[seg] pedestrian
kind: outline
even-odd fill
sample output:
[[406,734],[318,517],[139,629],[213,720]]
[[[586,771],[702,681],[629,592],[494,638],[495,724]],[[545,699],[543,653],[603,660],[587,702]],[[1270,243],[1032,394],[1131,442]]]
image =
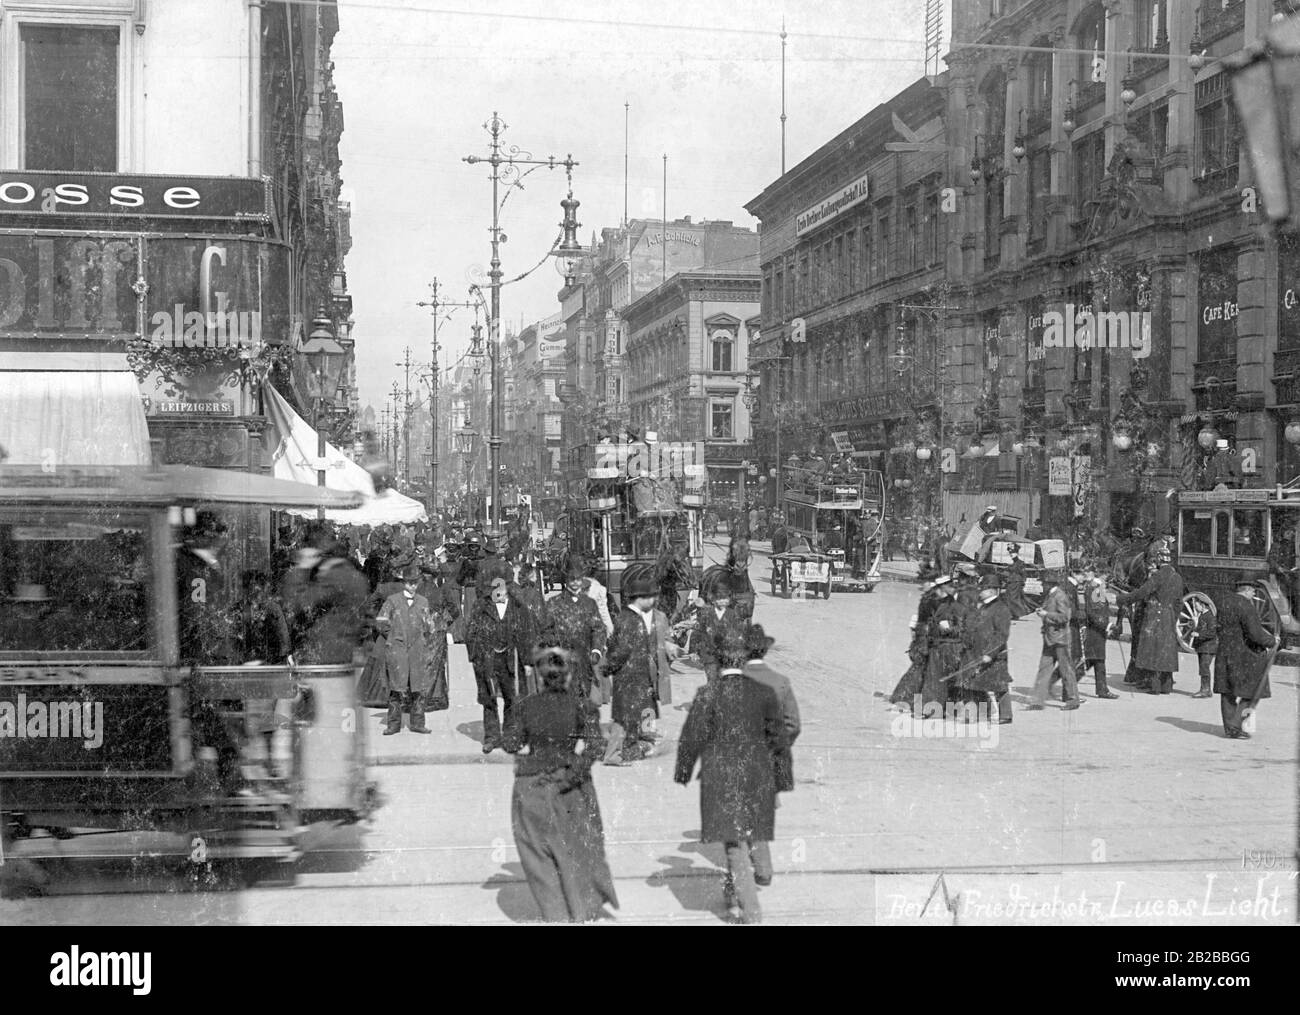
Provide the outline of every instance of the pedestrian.
[[953,580],[947,576],[942,576],[922,588],[917,613],[909,624],[912,634],[908,652],[910,665],[889,698],[891,704],[905,704],[911,707],[915,697],[921,690],[926,670],[929,642],[929,629],[931,616],[938,605],[946,597],[938,590]]
[[681,734],[674,777],[678,784],[689,787],[697,761],[700,765],[701,842],[724,844],[728,871],[724,886],[724,902],[730,915],[747,924],[762,922],[756,882],[771,883],[770,852],[754,846],[773,840],[777,794],[775,755],[790,748],[777,691],[745,674],[748,653],[742,634],[733,628],[719,630],[715,654],[723,661],[719,680],[701,687],[692,703]]
[[369,585],[362,573],[344,557],[337,553],[337,543],[325,522],[315,521],[309,525],[294,568],[285,579],[284,595],[296,660],[301,665],[331,665],[354,664],[367,625]]
[[973,633],[970,637],[977,663],[972,672],[959,679],[959,686],[966,694],[965,701],[968,707],[975,706],[975,719],[979,718],[978,705],[990,699],[995,703],[999,722],[1006,725],[1012,723],[1011,677],[1009,673],[1008,642],[1011,624],[1011,612],[999,588],[989,586],[979,592],[980,606],[972,625]]
[[1220,695],[1222,720],[1226,737],[1233,739],[1250,739],[1251,733],[1242,726],[1253,714],[1260,700],[1271,696],[1268,669],[1280,640],[1267,633],[1260,621],[1254,599],[1257,589],[1251,582],[1239,582],[1234,590],[1236,594],[1224,597],[1219,607],[1217,621],[1218,651],[1216,655],[1213,690]]
[[1270,573],[1274,575],[1293,616],[1300,601],[1297,597],[1297,592],[1300,587],[1300,569],[1297,565],[1295,530],[1293,526],[1285,526],[1280,535],[1275,536],[1267,554],[1266,560]]
[[733,608],[731,590],[727,581],[714,577],[702,591],[705,601],[696,611],[696,626],[691,639],[698,647],[697,653],[708,681],[716,680],[721,664],[713,653],[717,631],[723,627],[733,626],[742,630],[744,623]]
[[[502,720],[519,695],[520,654],[527,653],[527,621],[522,607],[510,597],[506,580],[499,577],[489,587],[487,596],[476,601],[467,623],[466,636],[467,653],[474,669],[479,703],[483,709],[483,731],[482,752],[487,755],[501,745]],[[497,704],[498,697],[502,701],[500,713]]]
[[387,597],[376,619],[376,626],[385,636],[385,676],[388,695],[388,708],[384,736],[401,733],[403,711],[409,712],[409,728],[412,733],[428,734],[424,696],[432,689],[435,675],[442,669],[439,653],[446,653],[445,636],[439,645],[428,600],[417,592],[423,573],[413,561],[401,572],[402,590]]
[[573,685],[573,658],[565,648],[542,642],[531,659],[540,684],[539,692],[519,700],[508,712],[501,746],[516,757],[511,807],[512,830],[525,876],[544,922],[582,923],[602,918],[605,905],[619,906],[605,851],[603,826],[590,767],[603,748],[598,707],[579,694]]
[[1094,571],[1090,569],[1085,572],[1084,597],[1085,624],[1083,634],[1083,667],[1080,671],[1080,680],[1089,666],[1093,669],[1095,696],[1100,699],[1118,699],[1118,695],[1109,690],[1107,680],[1107,639],[1111,624],[1109,600],[1104,579]]
[[[1154,564],[1158,549],[1141,528],[1134,528],[1130,548],[1132,553],[1125,568],[1125,579],[1130,591],[1142,587],[1155,569]],[[1149,689],[1149,677],[1142,673],[1137,661],[1140,638],[1144,620],[1145,601],[1139,600],[1130,603],[1121,595],[1116,598],[1121,613],[1127,612],[1131,626],[1130,655],[1124,682],[1144,690]],[[1122,626],[1122,622],[1117,616],[1117,625]]]
[[584,593],[593,603],[595,607],[608,636],[612,635],[614,630],[614,623],[609,608],[610,598],[608,590],[596,575],[597,566],[595,562],[585,563],[578,558],[586,574],[584,586]]
[[750,545],[748,539],[738,537],[731,540],[726,564],[727,572],[725,580],[729,587],[736,615],[741,620],[747,622],[752,620],[756,596],[749,574],[749,566],[751,555]]
[[[518,582],[510,590],[511,594],[523,609],[527,624],[527,630],[523,637],[531,644],[535,642],[547,624],[547,607],[544,593],[538,586],[536,566],[526,563],[519,566]],[[528,693],[536,693],[538,689],[532,671],[526,671],[525,684]]]
[[1117,601],[1123,603],[1143,602],[1142,627],[1132,654],[1139,678],[1147,678],[1150,694],[1167,694],[1172,692],[1174,677],[1179,665],[1178,646],[1175,625],[1184,594],[1184,582],[1172,565],[1170,552],[1160,543],[1155,558],[1156,570],[1142,586],[1119,596]]
[[759,515],[756,507],[749,505],[747,513],[747,527],[746,536],[752,538],[761,538],[761,532],[759,524]]
[[1026,539],[1032,542],[1036,542],[1045,537],[1041,518],[1035,518],[1033,522],[1026,532]]
[[957,587],[953,580],[943,581],[935,582],[935,592],[939,599],[931,615],[926,631],[926,663],[920,691],[923,712],[933,712],[937,705],[942,715],[942,706],[949,698],[948,680],[961,668],[964,652],[965,623],[968,613],[967,607],[956,599]]
[[1033,612],[1029,607],[1024,596],[1026,576],[1026,566],[1020,556],[1017,544],[1010,542],[1008,550],[1010,560],[1003,574],[1004,588],[1003,601],[1010,611],[1013,620],[1018,620]]
[[[776,693],[781,706],[782,719],[789,745],[774,754],[774,770],[777,792],[793,792],[794,786],[792,748],[801,731],[801,718],[790,680],[786,675],[770,667],[766,658],[775,640],[767,636],[761,624],[748,624],[742,631],[748,660],[744,667],[745,675],[772,688]],[[755,877],[760,887],[770,883],[770,856],[764,864],[769,873],[766,880]],[[755,852],[770,852],[767,842],[755,842]]]
[[[270,576],[261,570],[246,570],[240,577],[245,596],[242,606],[241,658],[244,664],[286,665],[292,657],[292,647],[287,619],[281,605],[272,593]],[[275,732],[279,727],[275,699],[249,699],[244,702],[245,728],[250,749],[263,752],[254,759],[261,762],[262,775],[269,778],[274,757],[273,740]]]
[[1031,710],[1042,710],[1054,670],[1058,672],[1064,681],[1065,711],[1080,708],[1074,664],[1070,652],[1070,623],[1073,611],[1072,599],[1064,585],[1063,576],[1056,572],[1044,572],[1044,583],[1050,587],[1042,607],[1035,612],[1042,620],[1043,645],[1033,693],[1033,703],[1026,707]]
[[637,576],[627,582],[624,591],[625,604],[616,621],[613,634],[608,643],[606,670],[612,685],[611,732],[606,749],[605,763],[614,765],[626,764],[654,754],[654,744],[647,730],[657,716],[661,690],[661,681],[666,679],[668,644],[664,639],[666,623],[657,623],[655,605],[657,593],[652,576]]
[[560,594],[547,602],[545,636],[551,644],[560,646],[569,653],[574,693],[599,705],[605,701],[597,675],[597,667],[604,660],[608,635],[594,604],[584,593],[586,578],[581,561],[570,557],[562,574],[563,588]]
[[1218,622],[1217,609],[1212,606],[1203,611],[1199,617],[1191,641],[1197,655],[1200,687],[1191,697],[1195,698],[1208,698],[1212,696],[1212,663],[1218,652]]

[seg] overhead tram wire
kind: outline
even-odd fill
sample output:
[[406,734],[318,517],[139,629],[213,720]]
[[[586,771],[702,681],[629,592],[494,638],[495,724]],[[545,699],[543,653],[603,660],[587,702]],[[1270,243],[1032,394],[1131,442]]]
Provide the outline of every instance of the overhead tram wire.
[[[712,35],[741,35],[749,37],[767,37],[777,33],[767,29],[744,28],[726,25],[688,25],[592,18],[412,6],[408,4],[361,2],[357,0],[340,0],[336,3],[325,3],[320,0],[282,0],[287,4],[312,7],[330,6],[338,9],[389,10],[403,13],[577,25],[594,25],[625,29],[640,29],[698,33]],[[1094,48],[1038,46],[1004,43],[962,42],[948,47],[949,54],[955,50],[972,49],[1002,52],[1045,53],[1092,56],[1098,54]],[[915,46],[922,39],[874,37],[839,33],[809,32],[788,32],[788,37],[812,40],[883,45]],[[1190,59],[1191,54],[1154,53],[1141,55],[1173,61]],[[884,59],[874,56],[857,58],[864,63],[872,63]]]

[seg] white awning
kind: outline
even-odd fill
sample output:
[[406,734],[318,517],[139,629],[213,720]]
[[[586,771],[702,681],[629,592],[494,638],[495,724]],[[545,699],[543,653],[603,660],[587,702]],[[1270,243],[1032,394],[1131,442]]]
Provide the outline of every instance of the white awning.
[[[332,490],[361,492],[366,502],[356,509],[326,510],[326,518],[337,523],[362,525],[399,524],[428,520],[426,511],[422,503],[391,489],[377,495],[368,471],[327,442],[325,459],[326,487]],[[272,456],[272,473],[274,477],[313,485],[318,482],[318,433],[296,413],[274,387],[268,383],[262,386],[270,439],[274,442]],[[310,517],[317,516],[314,510],[290,509],[292,513]]]
[[127,367],[125,356],[54,353],[43,354],[5,353],[0,372],[0,446],[5,464],[56,467],[73,465],[135,466],[151,464],[151,449],[143,401],[136,377]]

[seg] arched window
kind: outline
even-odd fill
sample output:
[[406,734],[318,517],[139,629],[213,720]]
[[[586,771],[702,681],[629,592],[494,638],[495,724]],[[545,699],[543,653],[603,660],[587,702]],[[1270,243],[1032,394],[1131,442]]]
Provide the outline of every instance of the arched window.
[[[1050,128],[1053,90],[1053,65],[1054,53],[1037,51],[1030,54],[1026,62],[1024,72],[1027,76],[1029,131],[1031,135]],[[1050,40],[1045,36],[1041,36],[1031,44],[1036,49],[1043,49],[1051,46]]]
[[733,368],[733,357],[735,338],[734,333],[725,329],[717,329],[711,333],[712,367],[713,372],[731,372]]

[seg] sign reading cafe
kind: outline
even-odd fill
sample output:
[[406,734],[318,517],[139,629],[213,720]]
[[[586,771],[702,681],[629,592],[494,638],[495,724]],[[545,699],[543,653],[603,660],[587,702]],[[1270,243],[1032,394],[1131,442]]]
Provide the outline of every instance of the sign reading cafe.
[[807,233],[828,223],[842,213],[852,208],[868,199],[868,176],[864,174],[853,182],[797,216],[796,221],[796,237],[800,237]]

